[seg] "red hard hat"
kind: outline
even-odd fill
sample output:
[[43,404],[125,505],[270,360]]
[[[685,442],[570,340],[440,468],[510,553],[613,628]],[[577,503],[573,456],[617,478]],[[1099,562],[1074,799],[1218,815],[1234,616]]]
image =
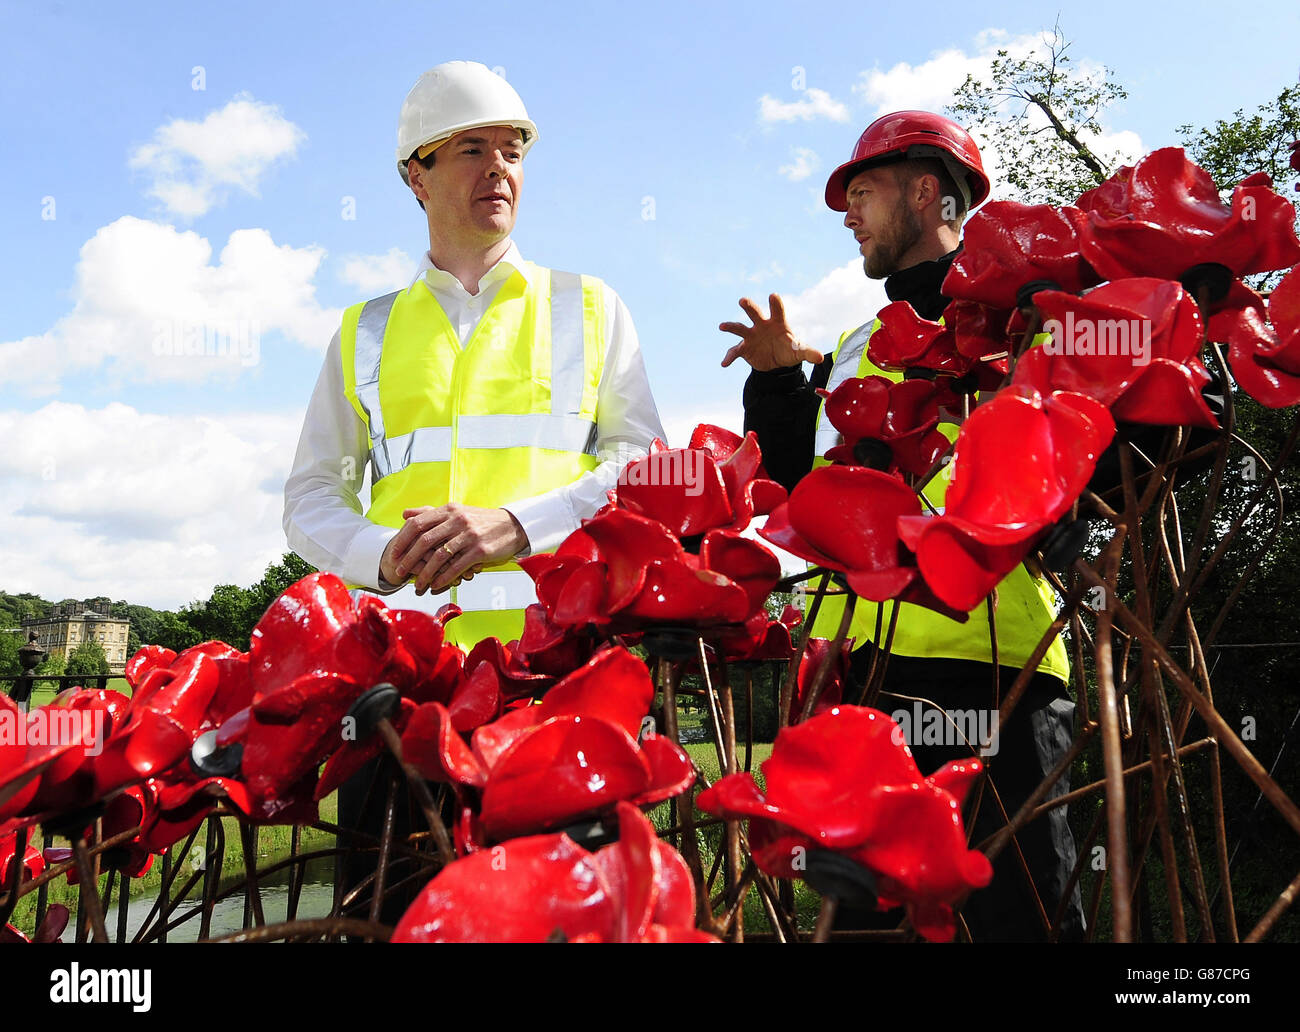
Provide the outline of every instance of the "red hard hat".
[[830,209],[847,212],[846,184],[858,173],[870,167],[906,158],[937,157],[942,159],[960,188],[964,179],[970,193],[968,210],[979,204],[989,195],[990,185],[974,140],[965,129],[945,117],[927,111],[905,110],[882,116],[869,125],[859,138],[849,161],[836,168],[826,184],[825,199]]

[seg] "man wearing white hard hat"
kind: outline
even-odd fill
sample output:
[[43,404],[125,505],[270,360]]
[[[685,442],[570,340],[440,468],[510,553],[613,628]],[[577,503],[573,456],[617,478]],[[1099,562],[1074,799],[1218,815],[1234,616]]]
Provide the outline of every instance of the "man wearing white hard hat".
[[[539,136],[519,96],[506,80],[479,63],[456,61],[434,67],[420,77],[402,105],[398,128],[397,169],[424,212],[430,246],[408,288],[347,308],[312,397],[285,495],[284,525],[290,546],[306,560],[399,607],[434,609],[451,600],[464,614],[446,625],[449,638],[466,648],[489,635],[508,642],[522,631],[524,609],[535,600],[531,581],[512,559],[552,548],[602,505],[623,464],[646,453],[654,437],[663,435],[629,313],[614,291],[594,277],[550,270],[525,260],[511,239],[523,184],[523,160]],[[364,515],[358,495],[367,461],[371,472],[370,504]]]

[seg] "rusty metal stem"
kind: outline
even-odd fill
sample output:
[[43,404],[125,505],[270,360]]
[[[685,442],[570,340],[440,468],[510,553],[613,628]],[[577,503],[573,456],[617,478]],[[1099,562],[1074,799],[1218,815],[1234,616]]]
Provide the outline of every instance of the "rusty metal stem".
[[86,919],[89,923],[92,940],[97,943],[107,943],[108,941],[92,858],[88,851],[84,835],[79,833],[73,838],[73,849],[79,879],[81,904],[84,908]]
[[[1125,788],[1122,773],[1122,747],[1120,739],[1118,707],[1113,676],[1110,633],[1112,600],[1109,593],[1097,615],[1095,658],[1100,700],[1103,758],[1106,776],[1108,869],[1112,887],[1112,916],[1114,939],[1118,942],[1132,942],[1129,875],[1127,857]],[[1108,574],[1113,574],[1122,545],[1125,528],[1121,524],[1106,551],[1105,566]],[[1106,592],[1113,594],[1114,587],[1097,577]],[[1081,567],[1094,577],[1092,570],[1076,560],[1076,567]]]
[[1246,937],[1245,942],[1259,942],[1266,936],[1278,918],[1296,899],[1300,892],[1300,873],[1290,883],[1283,891],[1258,923]]
[[445,866],[456,859],[450,836],[426,783],[423,777],[414,766],[405,762],[400,737],[388,719],[381,719],[376,727],[399,768],[402,772],[423,813],[433,835],[440,859]]
[[829,675],[831,669],[837,661],[852,618],[856,597],[853,593],[849,592],[837,632],[825,657],[814,677],[800,714],[800,722],[807,720],[813,713]]

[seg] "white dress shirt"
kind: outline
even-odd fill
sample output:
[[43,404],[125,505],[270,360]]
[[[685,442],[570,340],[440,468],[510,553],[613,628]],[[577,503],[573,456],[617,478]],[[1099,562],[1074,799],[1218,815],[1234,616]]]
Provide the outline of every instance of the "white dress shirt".
[[[317,568],[333,572],[346,580],[386,594],[394,588],[380,580],[379,565],[383,551],[398,530],[368,521],[359,494],[369,454],[369,431],[343,392],[340,333],[336,331],[327,349],[322,369],[307,409],[291,473],[286,481],[283,524],[290,549]],[[607,501],[606,492],[615,486],[620,469],[628,462],[647,453],[652,438],[665,436],[642,361],[636,332],[626,306],[613,290],[605,285],[606,339],[605,359],[597,397],[597,452],[601,464],[572,482],[534,496],[517,499],[504,507],[517,519],[528,538],[528,552],[550,551]],[[451,274],[437,267],[426,253],[408,289],[430,289],[464,345],[502,285],[516,270],[527,278],[529,272],[513,241],[505,255],[480,280],[478,293],[472,294]]]

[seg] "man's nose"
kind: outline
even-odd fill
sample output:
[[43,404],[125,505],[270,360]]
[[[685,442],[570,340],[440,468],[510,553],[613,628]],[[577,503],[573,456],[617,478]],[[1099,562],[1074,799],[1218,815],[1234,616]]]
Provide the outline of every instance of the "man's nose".
[[494,177],[498,179],[504,178],[508,172],[509,164],[505,159],[501,151],[495,151],[494,161],[490,164],[487,173],[488,177]]

